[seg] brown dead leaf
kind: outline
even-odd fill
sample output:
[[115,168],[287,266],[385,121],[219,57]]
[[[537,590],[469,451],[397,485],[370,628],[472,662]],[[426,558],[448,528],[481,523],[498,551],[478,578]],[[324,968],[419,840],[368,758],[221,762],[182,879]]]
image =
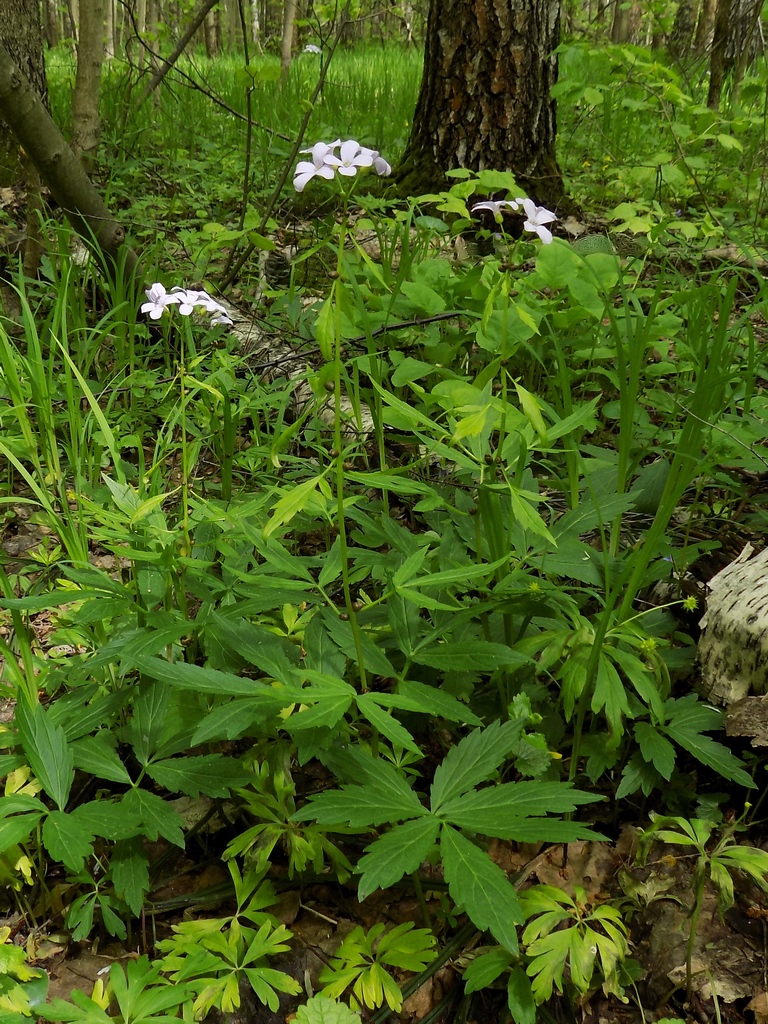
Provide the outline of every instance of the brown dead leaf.
[[755,995],[746,1007],[746,1011],[752,1011],[755,1016],[755,1024],[768,1024],[768,992],[764,989]]
[[536,862],[535,873],[541,883],[555,886],[573,895],[575,886],[582,886],[591,897],[608,889],[621,863],[621,859],[613,846],[607,843],[581,841],[555,847],[546,851],[547,856]]

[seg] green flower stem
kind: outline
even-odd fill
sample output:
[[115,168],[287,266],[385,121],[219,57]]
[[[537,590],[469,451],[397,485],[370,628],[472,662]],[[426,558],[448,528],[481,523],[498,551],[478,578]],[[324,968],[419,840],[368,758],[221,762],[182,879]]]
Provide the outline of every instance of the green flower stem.
[[342,356],[341,304],[338,294],[343,266],[344,247],[347,229],[347,217],[349,193],[343,192],[342,218],[339,233],[335,279],[332,292],[334,298],[333,319],[333,377],[335,476],[337,507],[337,522],[341,562],[341,575],[345,606],[355,645],[361,692],[368,689],[361,633],[351,594],[345,508],[345,455],[342,441],[341,382],[343,361]]

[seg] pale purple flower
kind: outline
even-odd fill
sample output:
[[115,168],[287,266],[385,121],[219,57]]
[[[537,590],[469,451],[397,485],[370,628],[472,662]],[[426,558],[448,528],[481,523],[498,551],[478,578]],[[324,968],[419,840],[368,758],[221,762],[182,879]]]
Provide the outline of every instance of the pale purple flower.
[[317,54],[323,53],[320,47],[314,44],[307,44],[304,48],[302,52],[306,53]]
[[539,207],[530,199],[517,200],[522,203],[527,218],[523,226],[525,230],[536,233],[540,238],[543,244],[547,244],[551,243],[553,238],[552,234],[544,225],[555,221],[557,218],[555,214],[543,207]]
[[369,150],[372,157],[372,166],[376,173],[381,176],[387,176],[391,174],[391,167],[387,161],[380,155],[378,151],[373,150]]
[[145,292],[149,300],[141,306],[141,312],[148,312],[152,319],[159,319],[168,305],[177,305],[181,315],[190,316],[195,307],[200,307],[210,313],[215,313],[211,324],[233,324],[225,307],[215,300],[204,290],[186,289],[176,286],[168,294],[162,284],[157,283]]
[[310,148],[300,151],[312,155],[312,161],[300,161],[297,165],[294,172],[294,187],[297,192],[302,192],[307,183],[316,175],[330,181],[334,176],[334,169],[328,162],[331,157],[335,159],[333,151],[340,143],[340,139],[330,144],[320,142]]
[[373,151],[360,146],[355,140],[347,140],[341,144],[339,157],[329,153],[325,158],[326,166],[335,167],[339,174],[346,176],[355,176],[359,168],[370,167],[374,161]]
[[489,210],[500,223],[504,208],[508,208],[514,212],[518,211],[520,201],[514,200],[488,200],[476,204],[471,208],[471,212],[474,213],[480,210]]
[[164,286],[160,283],[154,283],[150,288],[145,290],[148,301],[142,304],[140,308],[142,313],[149,313],[150,317],[155,320],[160,318],[168,305],[179,303],[179,298],[177,294],[167,292]]

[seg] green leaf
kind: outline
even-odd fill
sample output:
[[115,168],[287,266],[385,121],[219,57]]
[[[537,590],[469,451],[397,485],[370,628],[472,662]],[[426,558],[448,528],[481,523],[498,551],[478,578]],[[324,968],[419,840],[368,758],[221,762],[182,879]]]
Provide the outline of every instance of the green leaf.
[[689,726],[678,720],[669,722],[664,731],[676,742],[704,764],[712,768],[725,778],[750,789],[757,788],[756,784],[743,767],[743,762],[729,751],[727,747],[698,732],[694,726]]
[[[356,662],[358,657],[357,647],[351,625],[348,621],[341,620],[335,612],[323,607],[320,614],[332,640],[351,661]],[[366,632],[362,632],[359,637],[363,654],[365,666],[368,672],[387,678],[396,678],[397,674],[386,656]]]
[[514,955],[518,950],[518,941],[515,925],[523,924],[525,919],[515,891],[504,873],[485,853],[450,826],[444,825],[441,834],[441,848],[445,878],[449,885],[450,894],[457,906],[464,909],[474,924],[483,931],[489,930],[496,940]]
[[[182,662],[170,662],[159,658],[138,656],[133,659],[137,667],[143,674],[182,689],[222,696],[268,697],[274,701],[280,692],[260,681],[240,677],[233,674]],[[284,706],[288,706],[296,698],[291,694],[286,692]]]
[[16,845],[27,840],[37,825],[41,814],[24,814],[0,820],[0,854]]
[[43,825],[42,836],[46,848],[54,860],[62,863],[70,870],[76,873],[81,870],[85,859],[93,855],[92,841],[95,835],[74,815],[59,810],[50,812]]
[[[548,813],[569,813],[579,805],[601,800],[602,796],[576,790],[568,783],[530,781],[526,782],[503,784],[474,791],[445,802],[440,806],[440,815],[455,825],[481,834],[503,838],[517,838],[517,832],[524,820],[535,817],[540,820],[530,822],[532,828],[545,827],[548,823],[542,816]],[[568,822],[571,829],[580,827]]]
[[138,812],[130,814],[123,803],[103,798],[80,805],[70,812],[83,826],[95,835],[114,841],[129,838],[140,833],[141,829],[141,818]]
[[510,754],[516,745],[526,720],[522,718],[504,723],[496,721],[483,730],[475,730],[449,751],[440,766],[436,769],[431,790],[431,811],[436,814],[444,804],[486,780]]
[[211,754],[186,757],[172,758],[150,763],[146,766],[147,773],[161,786],[172,792],[180,792],[196,798],[201,793],[214,798],[229,798],[232,790],[247,783],[249,776],[237,761],[219,754]]
[[142,909],[145,895],[149,888],[148,858],[144,849],[144,844],[141,835],[115,842],[110,861],[110,875],[117,894],[124,899],[134,915],[138,918]]
[[113,734],[106,730],[101,730],[94,735],[75,740],[71,745],[75,767],[99,778],[118,783],[130,785],[131,779],[124,765],[116,753],[116,739]]
[[72,750],[67,742],[64,729],[50,722],[46,712],[38,703],[30,707],[24,699],[16,704],[16,720],[23,748],[33,772],[46,792],[61,811],[65,807],[74,778],[74,767]]
[[377,889],[386,889],[399,881],[402,876],[416,871],[434,847],[440,828],[439,820],[431,816],[424,816],[395,827],[367,847],[364,855],[358,862],[357,868],[361,873],[357,896],[361,902]]
[[295,668],[298,663],[300,655],[298,647],[262,626],[250,622],[243,618],[237,618],[211,613],[206,620],[206,633],[211,633],[224,646],[229,648],[267,675],[280,681],[291,681],[295,676]]
[[406,698],[412,702],[410,710],[419,711],[454,722],[477,726],[482,726],[482,720],[463,703],[455,697],[436,687],[416,681],[409,680],[398,683],[397,695]]
[[434,644],[428,647],[419,649],[413,653],[412,660],[419,664],[445,671],[489,672],[504,667],[518,667],[529,662],[527,657],[505,645],[478,640],[474,641],[448,642],[440,645]]
[[357,705],[360,711],[380,733],[394,745],[402,747],[421,757],[422,752],[407,729],[396,719],[381,708],[377,701],[377,694],[364,693],[357,696]]
[[161,741],[172,692],[169,687],[159,682],[143,682],[133,702],[133,715],[126,731],[139,763],[145,765],[149,759],[156,751]]
[[312,997],[297,1009],[294,1019],[294,1024],[361,1024],[361,1018],[359,1014],[351,1010],[346,1004],[320,994]]
[[146,836],[149,840],[156,840],[159,834],[173,844],[182,848],[184,847],[184,837],[182,827],[182,820],[177,812],[158,796],[141,789],[132,789],[122,797],[122,803],[128,813],[139,818],[144,827]]
[[211,709],[205,716],[194,733],[191,742],[195,746],[213,741],[224,740],[231,741],[237,739],[257,723],[263,723],[282,709],[286,703],[286,698],[281,695],[281,691],[278,689],[261,695],[257,698],[244,698],[234,699]]
[[508,1005],[514,1024],[536,1024],[537,1014],[537,1009],[530,981],[523,967],[516,966],[511,970],[508,982]]
[[670,781],[675,761],[675,749],[672,743],[661,734],[657,728],[645,722],[639,722],[634,725],[634,731],[643,759],[654,767],[665,780]]
[[513,958],[509,951],[501,947],[495,947],[489,951],[474,958],[468,966],[463,975],[465,993],[470,994],[488,987],[513,963]]
[[375,766],[375,774],[365,778],[363,784],[348,784],[337,790],[311,795],[307,806],[296,812],[291,820],[313,819],[322,824],[348,823],[350,827],[358,828],[422,816],[427,814],[418,797],[396,770],[379,759]]
[[330,362],[333,357],[333,350],[335,338],[335,282],[333,282],[328,297],[322,305],[315,324],[315,335],[319,345],[321,354],[326,362]]

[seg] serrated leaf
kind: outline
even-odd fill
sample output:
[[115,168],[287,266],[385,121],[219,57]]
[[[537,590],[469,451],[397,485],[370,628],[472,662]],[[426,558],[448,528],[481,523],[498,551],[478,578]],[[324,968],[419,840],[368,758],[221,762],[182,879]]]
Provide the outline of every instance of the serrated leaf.
[[700,734],[692,728],[689,732],[677,722],[665,729],[672,739],[705,765],[712,768],[725,778],[749,789],[757,788],[756,784],[744,769],[742,761],[734,755],[723,745],[707,736]]
[[412,660],[417,663],[443,671],[459,671],[482,672],[494,671],[502,667],[518,667],[528,663],[529,659],[506,645],[477,640],[469,641],[452,642],[419,649],[413,653]]
[[93,855],[92,841],[95,835],[74,815],[59,810],[50,812],[43,824],[42,833],[43,842],[54,860],[62,863],[71,871],[78,872],[82,869],[85,859]]
[[83,803],[70,812],[83,826],[95,835],[114,841],[127,838],[140,833],[141,829],[141,818],[139,812],[131,813],[123,802],[118,802],[104,799]]
[[142,683],[133,703],[133,714],[126,731],[128,739],[132,746],[140,764],[145,765],[148,760],[156,751],[161,738],[172,693],[170,689],[162,683],[156,681]]
[[449,751],[440,766],[436,769],[431,789],[431,811],[436,814],[445,803],[459,796],[488,778],[511,753],[517,742],[526,720],[519,719],[503,723],[496,721],[483,730],[475,730]]
[[292,816],[292,820],[314,819],[322,824],[332,824],[347,823],[350,827],[358,828],[422,816],[427,814],[417,795],[394,769],[379,759],[375,766],[375,775],[366,776],[363,784],[348,784],[339,789],[310,796],[308,804]]
[[422,752],[407,729],[396,719],[381,708],[377,701],[378,694],[365,693],[357,696],[357,706],[360,711],[380,733],[394,745],[403,747],[420,757]]
[[112,733],[101,729],[98,733],[74,741],[71,746],[75,767],[99,778],[127,785],[131,785],[131,779],[126,768],[116,753],[116,740]]
[[45,791],[62,811],[65,807],[74,777],[74,767],[72,750],[67,742],[64,729],[50,722],[44,709],[38,704],[30,707],[24,699],[16,704],[16,722],[23,748],[28,760],[30,767]]
[[464,723],[468,725],[479,726],[483,725],[481,719],[457,698],[433,686],[412,680],[408,680],[398,684],[397,695],[406,698],[411,701],[410,710],[419,711],[454,722]]
[[[539,818],[531,823],[532,828],[549,824],[543,816],[548,813],[568,813],[574,810],[577,806],[601,800],[602,796],[577,790],[569,783],[531,781],[503,784],[470,792],[440,805],[440,815],[454,825],[479,833],[500,838],[516,838],[516,831],[526,819]],[[575,823],[560,822],[576,829]]]
[[665,780],[669,781],[673,770],[676,756],[673,744],[661,734],[658,729],[646,722],[639,722],[634,725],[634,731],[643,759],[654,767]]
[[451,827],[446,825],[441,832],[441,848],[445,878],[448,883],[451,896],[458,907],[464,909],[474,924],[483,931],[489,930],[498,942],[513,954],[517,952],[518,942],[515,925],[522,924],[525,919],[515,891],[502,870],[480,849]]
[[367,847],[365,853],[356,866],[361,875],[358,890],[358,898],[361,902],[377,889],[386,889],[398,882],[403,875],[415,872],[434,847],[440,827],[439,820],[430,816],[424,816],[395,827]]
[[[160,680],[182,689],[222,696],[235,696],[258,697],[265,694],[275,699],[277,691],[261,681],[240,677],[234,674],[183,662],[172,663],[160,658],[137,656],[133,660],[140,671],[151,678]],[[296,697],[285,691],[285,701],[283,706],[288,706]]]
[[118,896],[122,897],[136,917],[140,915],[149,885],[148,859],[141,836],[115,842],[110,861],[110,875]]
[[237,739],[257,722],[263,722],[279,712],[286,704],[278,689],[276,695],[264,694],[256,698],[245,698],[235,699],[215,707],[207,713],[192,736],[192,745],[196,746],[213,741],[224,740],[231,741]]
[[212,635],[221,643],[269,676],[280,681],[289,681],[295,678],[295,668],[298,663],[300,654],[298,647],[262,626],[250,622],[243,618],[235,618],[211,612],[207,618],[205,630]]
[[184,848],[184,837],[182,827],[182,820],[178,813],[158,796],[141,789],[132,789],[122,797],[122,804],[130,815],[138,817],[144,827],[146,837],[151,840],[156,840],[159,834],[176,846]]
[[180,792],[193,797],[198,797],[201,793],[214,798],[228,798],[232,790],[247,783],[249,776],[238,762],[231,758],[227,758],[220,754],[210,754],[166,759],[146,765],[146,771],[159,785],[172,792]]

